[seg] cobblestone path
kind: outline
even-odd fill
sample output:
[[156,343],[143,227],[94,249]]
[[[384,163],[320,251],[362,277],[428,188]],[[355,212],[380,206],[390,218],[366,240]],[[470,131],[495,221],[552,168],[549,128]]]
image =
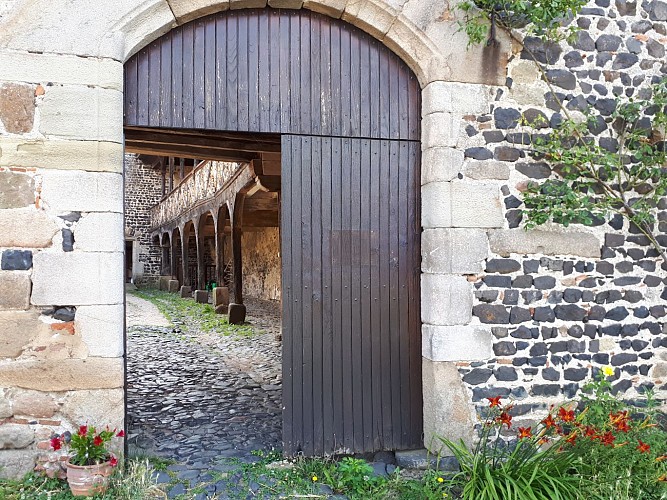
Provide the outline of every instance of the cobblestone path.
[[132,318],[128,317],[128,379],[127,383],[128,413],[128,442],[131,454],[155,456],[178,461],[178,465],[172,466],[180,479],[193,481],[206,480],[206,471],[219,468],[218,459],[230,457],[252,461],[251,451],[279,449],[281,441],[281,367],[280,342],[276,340],[281,319],[275,305],[261,301],[250,301],[248,322],[262,331],[246,336],[220,334],[198,330],[196,319],[172,314],[173,325],[165,327],[164,316],[156,314],[151,303],[128,294]]

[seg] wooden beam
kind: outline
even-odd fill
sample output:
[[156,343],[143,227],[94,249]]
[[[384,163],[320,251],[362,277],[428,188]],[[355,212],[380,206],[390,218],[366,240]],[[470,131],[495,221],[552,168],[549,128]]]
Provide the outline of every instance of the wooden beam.
[[257,157],[257,153],[244,152],[188,146],[182,146],[162,144],[138,143],[131,140],[126,140],[125,146],[126,152],[142,154],[158,154],[164,156],[191,157],[195,155],[200,158],[205,158],[210,160],[240,162],[247,162],[251,161]]

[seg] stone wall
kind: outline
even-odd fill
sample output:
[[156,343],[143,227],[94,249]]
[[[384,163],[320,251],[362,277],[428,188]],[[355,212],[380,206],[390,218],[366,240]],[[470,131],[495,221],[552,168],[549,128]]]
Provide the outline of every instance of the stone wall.
[[124,163],[125,167],[125,238],[132,241],[135,246],[133,260],[133,282],[137,285],[156,285],[161,273],[161,262],[162,252],[160,246],[155,244],[150,236],[151,218],[151,208],[158,203],[162,195],[162,180],[160,170],[151,167],[142,163],[137,155],[131,154],[126,154]]
[[269,300],[280,300],[281,292],[281,266],[279,228],[258,228],[252,231],[244,231],[242,238],[243,275],[244,295]]
[[[500,193],[501,211],[493,211],[493,218],[504,214],[504,220],[489,223],[502,228],[466,233],[474,264],[460,290],[473,289],[471,330],[483,339],[476,344],[477,355],[469,360],[457,360],[458,370],[476,408],[487,406],[486,397],[498,395],[516,400],[514,411],[519,420],[534,421],[551,404],[576,396],[583,383],[605,365],[614,367],[613,393],[634,400],[647,387],[656,389],[657,397],[665,403],[667,386],[667,267],[649,241],[619,215],[607,221],[597,219],[592,227],[549,225],[527,232],[521,226],[521,193],[529,182],[552,176],[549,165],[532,159],[526,150],[536,133],[543,134],[562,121],[563,114],[529,54],[524,49],[509,62],[507,87],[486,87],[483,109],[463,115],[457,145],[464,157],[450,196],[458,206],[456,190],[463,185]],[[568,111],[576,118],[590,106],[599,119],[589,130],[600,145],[612,151],[618,146],[605,130],[618,97],[647,97],[649,84],[667,76],[665,57],[667,6],[664,2],[641,3],[601,0],[590,3],[575,22],[582,28],[573,44],[545,45],[535,39],[526,40]],[[452,229],[447,233],[427,230],[424,235],[425,267],[436,267],[446,248],[452,249]],[[490,211],[477,208],[479,198],[461,201],[460,221],[467,217],[490,217]],[[667,202],[660,203],[658,240],[667,245]],[[520,126],[522,116],[530,122],[542,117],[540,131]],[[426,348],[432,338],[425,335]]]

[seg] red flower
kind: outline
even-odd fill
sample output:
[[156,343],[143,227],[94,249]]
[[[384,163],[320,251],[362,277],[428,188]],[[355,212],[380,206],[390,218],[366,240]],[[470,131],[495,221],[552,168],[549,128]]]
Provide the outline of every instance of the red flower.
[[542,422],[542,423],[547,429],[552,428],[552,427],[556,429],[557,425],[556,421],[551,414],[549,414]]
[[618,432],[627,432],[631,429],[628,424],[628,411],[622,411],[617,413],[610,413],[610,420],[613,425]]
[[495,396],[497,397],[488,397],[487,399],[489,400],[490,404],[489,406],[492,407],[500,406],[500,402],[501,398],[500,396]]
[[575,415],[573,410],[566,410],[565,408],[561,407],[558,412],[558,416],[562,422],[574,422],[575,418]]
[[124,430],[120,430],[116,435],[116,436],[121,438],[125,436]]
[[519,427],[518,430],[518,438],[521,439],[528,438],[532,437],[532,428],[530,427]]
[[507,425],[508,430],[511,426],[512,416],[508,413],[503,411],[496,420],[502,425]]
[[117,465],[118,461],[116,457],[115,456],[111,456],[111,458],[109,460],[109,464],[113,467]]
[[650,450],[650,445],[641,441],[642,440],[638,440],[639,444],[637,447],[637,451],[638,449],[640,453],[648,453]]
[[83,436],[82,437],[86,435],[88,431],[88,426],[86,425],[82,425],[79,427],[78,434],[79,436]]
[[584,436],[589,438],[591,439],[595,439],[599,438],[599,437],[595,428],[590,426],[586,426],[584,430]]
[[568,444],[574,445],[576,442],[577,435],[576,432],[572,432],[565,440]]
[[93,442],[94,446],[101,446],[104,442],[104,441],[100,435],[96,435],[98,436],[95,436]]
[[616,439],[614,435],[609,431],[599,437],[602,444],[611,446],[613,447],[615,439]]
[[62,446],[62,443],[59,437],[53,437],[55,438],[51,438],[50,443],[52,448],[56,451],[60,450]]

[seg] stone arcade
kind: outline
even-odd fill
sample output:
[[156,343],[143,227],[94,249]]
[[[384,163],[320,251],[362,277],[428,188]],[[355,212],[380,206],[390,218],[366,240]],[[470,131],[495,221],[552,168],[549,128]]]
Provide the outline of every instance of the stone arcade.
[[[544,116],[553,125],[561,117],[534,63],[506,40],[498,47],[468,50],[450,4],[436,0],[268,0],[192,0],[124,0],[111,2],[10,0],[0,3],[0,205],[2,264],[0,275],[0,475],[17,477],[48,458],[49,435],[85,420],[123,424],[123,279],[126,224],[123,219],[123,63],[153,40],[188,21],[228,9],[263,8],[307,9],[349,22],[380,41],[404,61],[420,81],[422,106],[421,137],[421,295],[424,444],[432,448],[434,434],[471,440],[477,405],[489,394],[512,395],[523,418],[530,419],[547,404],[572,396],[594,368],[609,364],[616,368],[615,390],[632,399],[641,384],[656,386],[663,401],[667,380],[666,287],[664,266],[644,240],[618,219],[592,227],[549,227],[527,232],[519,228],[521,203],[518,194],[527,180],[549,176],[548,166],[532,163],[516,144],[524,142],[519,127],[521,112]],[[667,4],[660,0],[644,3],[598,0],[586,7],[576,22],[583,29],[573,44],[534,49],[555,68],[547,74],[571,110],[589,103],[608,116],[616,95],[630,96],[651,79],[666,75]],[[666,205],[662,205],[658,230],[664,240]]]

